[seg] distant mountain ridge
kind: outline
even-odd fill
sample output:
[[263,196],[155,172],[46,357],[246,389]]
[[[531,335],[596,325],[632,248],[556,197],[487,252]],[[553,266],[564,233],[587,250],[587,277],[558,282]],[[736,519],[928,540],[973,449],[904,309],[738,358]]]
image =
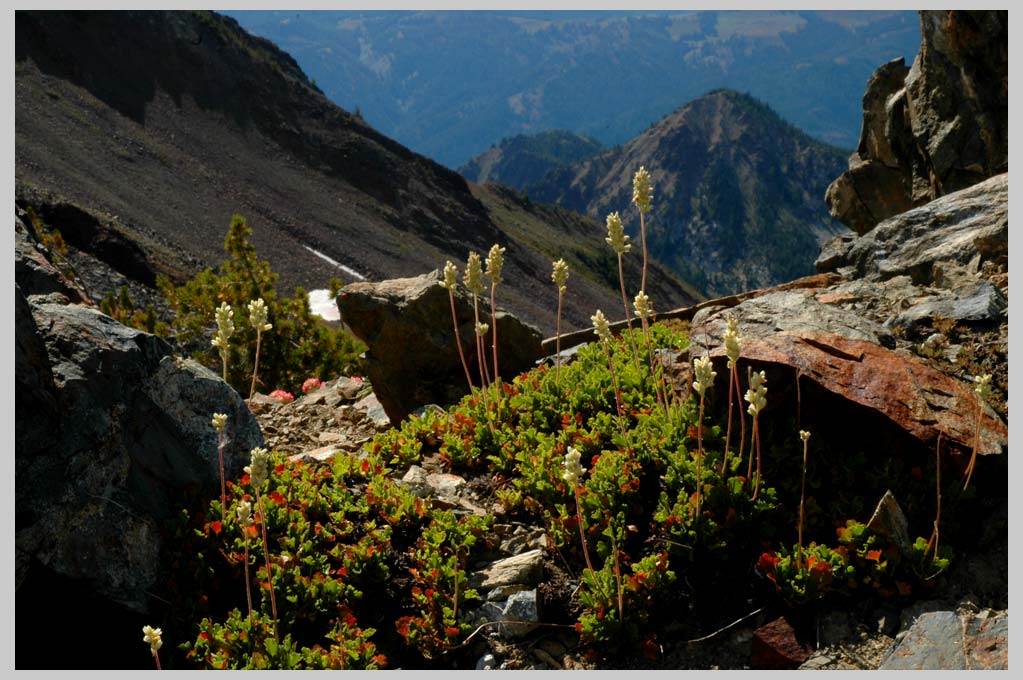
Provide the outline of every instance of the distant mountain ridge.
[[540,180],[548,171],[583,160],[604,150],[604,146],[594,139],[563,130],[551,130],[532,135],[518,135],[502,140],[458,169],[459,173],[471,181],[478,183],[501,183],[516,188],[521,189]]
[[[412,276],[443,267],[447,258],[462,266],[470,249],[484,253],[496,242],[506,247],[505,285],[498,292],[498,304],[553,335],[558,294],[549,280],[551,259],[564,256],[574,270],[564,313],[567,327],[586,327],[594,310],[620,305],[616,275],[589,267],[605,249],[602,224],[564,211],[532,205],[520,197],[469,184],[460,175],[400,145],[326,99],[291,58],[268,41],[248,35],[233,19],[209,12],[177,11],[16,12],[16,37],[15,198],[38,198],[74,204],[123,233],[162,244],[178,261],[156,270],[196,270],[219,265],[226,258],[222,246],[232,213],[247,217],[257,251],[281,276],[281,290],[325,288],[333,275],[349,282],[353,278],[308,249],[313,249],[372,280]],[[695,292],[663,268],[656,275],[663,308],[693,303]]]
[[920,44],[920,17],[913,11],[363,11],[229,11],[249,31],[270,39],[293,55],[329,98],[352,111],[357,107],[371,125],[410,148],[452,168],[458,168],[502,138],[564,128],[611,145],[623,143],[685,102],[719,86],[752,93],[815,138],[853,149],[860,130],[861,93],[876,65],[900,56],[911,62]]
[[822,241],[847,229],[830,217],[822,200],[830,179],[845,167],[848,153],[810,138],[753,97],[730,90],[716,90],[683,106],[626,143],[575,164],[550,171],[541,181],[522,187],[534,201],[553,203],[603,220],[607,213],[619,210],[630,234],[638,240],[639,220],[631,199],[633,173],[642,165],[651,172],[655,185],[653,210],[647,220],[648,247],[653,256],[710,295],[722,295],[779,283],[811,273]]

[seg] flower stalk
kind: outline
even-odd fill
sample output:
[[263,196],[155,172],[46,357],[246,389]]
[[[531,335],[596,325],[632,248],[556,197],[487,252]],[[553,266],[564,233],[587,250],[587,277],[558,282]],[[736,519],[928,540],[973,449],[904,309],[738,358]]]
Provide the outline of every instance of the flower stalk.
[[254,622],[254,618],[249,575],[248,565],[249,561],[248,541],[249,531],[253,524],[252,511],[252,504],[248,501],[241,501],[236,508],[237,519],[241,528],[243,541],[243,553],[244,575],[249,616],[250,622]]
[[448,290],[455,337],[458,350],[470,393],[474,393],[474,388],[462,345],[460,334],[454,297],[454,292],[457,285],[457,267],[448,259],[444,269],[444,280],[439,284]]
[[269,590],[274,624],[274,638],[277,639],[277,612],[268,543],[265,506],[261,492],[262,485],[269,478],[269,452],[265,449],[258,447],[251,449],[251,460],[250,465],[245,467],[244,471],[249,474],[252,487],[255,494],[260,515],[260,523]]
[[805,497],[806,477],[808,453],[808,441],[811,435],[809,431],[800,430],[799,435],[803,443],[803,459],[802,480],[800,504],[797,529],[798,539],[797,566],[801,568],[802,564],[803,530],[805,519]]
[[697,455],[696,507],[695,522],[699,521],[701,509],[702,483],[702,461],[703,457],[702,444],[702,435],[706,390],[712,386],[714,377],[718,374],[712,368],[712,363],[710,357],[706,356],[694,360],[694,371],[695,379],[693,383],[693,388],[699,395],[700,399],[697,429],[698,450]]
[[566,284],[569,273],[568,267],[563,258],[553,262],[552,280],[558,288],[558,301],[557,324],[556,347],[556,355],[555,359],[556,367],[556,384],[560,385],[560,366],[561,362],[560,349],[561,321],[563,299],[566,288]]
[[223,432],[226,425],[227,418],[227,414],[214,413],[211,421],[218,434],[218,451],[219,467],[221,487],[221,500],[222,520],[227,521],[226,511],[227,507],[223,452],[224,448],[224,439]]
[[668,408],[667,391],[664,385],[663,375],[659,374],[655,366],[654,355],[650,333],[648,318],[654,314],[654,308],[649,298],[642,289],[634,298],[634,303],[636,314],[641,321],[649,361],[651,377],[659,407],[663,409],[666,417],[671,417]]
[[643,262],[641,282],[641,290],[646,291],[646,281],[648,254],[645,235],[645,216],[651,208],[653,193],[653,187],[651,177],[645,167],[641,166],[635,174],[633,182],[633,202],[639,210],[641,226],[641,239],[643,254]]
[[759,485],[762,471],[761,462],[761,452],[758,421],[759,414],[766,406],[766,376],[764,371],[754,372],[749,368],[749,389],[744,398],[749,404],[748,411],[753,419],[752,435],[748,479],[752,474],[753,447],[755,442],[757,465],[756,478],[752,500],[758,499]]
[[623,225],[618,212],[611,212],[606,219],[608,235],[604,240],[616,251],[621,293],[629,332],[629,342],[633,355],[636,372],[640,370],[637,346],[632,331],[632,318],[625,287],[623,265],[623,254],[631,250],[632,246],[629,242],[629,237],[625,234]]
[[[725,446],[721,472],[722,477],[726,474],[730,443],[734,398],[738,392],[737,365],[741,350],[741,339],[738,332],[738,325],[734,316],[729,315],[726,322],[726,329],[724,333],[724,341],[727,360],[729,390],[728,421],[727,425]],[[739,416],[744,428],[744,420],[740,409]],[[741,443],[744,436],[744,430],[739,439]]]
[[222,302],[220,306],[215,311],[215,318],[217,329],[211,342],[212,346],[218,348],[222,361],[222,379],[227,383],[227,367],[228,359],[229,339],[233,334],[235,329],[233,321],[233,311],[230,305],[226,302]]
[[973,444],[971,457],[966,469],[962,489],[965,492],[971,480],[975,465],[980,442],[981,423],[983,412],[983,404],[991,398],[991,386],[992,374],[977,375],[974,379],[975,385],[974,392],[977,396],[976,403],[976,420],[974,440]]
[[601,310],[597,310],[596,314],[591,317],[597,335],[605,354],[612,379],[619,425],[620,431],[624,441],[626,437],[626,433],[624,423],[625,412],[621,401],[621,397],[616,374],[614,370],[613,363],[609,348],[611,340],[611,334],[608,321]]
[[262,298],[251,301],[248,305],[249,317],[250,323],[257,333],[253,375],[250,388],[249,400],[254,396],[258,373],[259,361],[261,342],[261,334],[265,331],[271,330],[273,326],[267,322],[268,312],[266,305]]

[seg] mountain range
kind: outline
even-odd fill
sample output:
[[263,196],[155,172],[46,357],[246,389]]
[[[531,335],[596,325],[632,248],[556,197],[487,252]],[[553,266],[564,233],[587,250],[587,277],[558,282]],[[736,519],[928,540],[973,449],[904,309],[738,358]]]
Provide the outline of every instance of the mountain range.
[[560,128],[591,137],[608,146],[623,143],[682,104],[721,86],[751,93],[813,137],[844,148],[854,148],[859,135],[863,87],[878,64],[900,57],[911,63],[920,43],[919,16],[911,11],[311,11],[230,11],[249,32],[271,39],[295,59],[331,100],[364,116],[376,129],[414,150],[455,169],[503,138]]
[[[715,90],[685,105],[624,144],[601,152],[563,133],[506,139],[460,169],[473,181],[497,181],[511,184],[534,200],[555,204],[602,220],[610,211],[620,211],[630,234],[639,242],[639,216],[631,206],[631,178],[640,165],[647,167],[655,181],[654,209],[648,219],[647,236],[650,253],[685,279],[710,295],[724,295],[777,284],[811,273],[823,240],[848,230],[829,215],[822,200],[829,182],[846,167],[847,152],[820,142],[785,121],[769,107],[749,95],[729,90]],[[563,159],[556,151],[544,152],[545,147],[591,149],[589,156],[578,160]]]
[[[552,258],[565,257],[573,272],[566,300],[566,327],[586,327],[595,308],[614,309],[621,305],[617,275],[600,223],[557,208],[543,207],[507,190],[482,187],[397,143],[328,100],[291,57],[267,40],[248,35],[232,18],[209,12],[18,12],[16,16],[15,196],[22,203],[72,204],[92,215],[108,229],[141,245],[150,269],[180,279],[226,259],[222,246],[232,214],[244,214],[253,230],[252,243],[281,275],[281,287],[326,288],[329,278],[355,279],[316,252],[370,280],[410,276],[443,267],[448,258],[462,266],[470,249],[485,253],[495,242],[507,247],[506,283],[498,293],[499,304],[553,334],[558,294],[549,279]],[[662,309],[689,304],[700,296],[662,267],[649,277],[658,287],[650,292]],[[625,276],[638,279],[638,263],[630,261]]]

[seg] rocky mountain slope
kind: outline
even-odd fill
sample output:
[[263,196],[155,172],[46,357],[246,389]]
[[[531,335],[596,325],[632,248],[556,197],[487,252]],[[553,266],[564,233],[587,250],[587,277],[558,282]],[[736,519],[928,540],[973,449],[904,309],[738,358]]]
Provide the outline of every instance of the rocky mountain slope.
[[[643,164],[653,175],[655,197],[647,228],[650,253],[679,274],[710,294],[724,294],[775,284],[809,273],[822,241],[845,229],[828,217],[820,202],[827,184],[844,167],[844,152],[816,141],[784,121],[767,106],[747,95],[720,89],[690,102],[625,144],[568,167],[551,171],[542,181],[526,188],[533,200],[551,202],[598,218],[629,204],[632,174]],[[638,238],[639,220],[634,210],[622,211],[629,233]]]
[[603,145],[593,139],[564,130],[552,130],[532,135],[518,135],[502,140],[458,169],[459,173],[471,181],[478,183],[500,183],[522,190],[541,181],[546,174],[553,169],[581,161],[604,150]]
[[[439,268],[450,258],[461,265],[469,250],[486,251],[495,241],[508,248],[502,305],[552,333],[558,294],[548,280],[551,259],[564,256],[578,273],[565,317],[578,328],[597,307],[611,308],[617,298],[617,279],[587,267],[605,248],[602,224],[534,208],[515,196],[469,185],[462,177],[394,142],[328,101],[290,57],[265,40],[249,36],[230,18],[203,12],[18,12],[16,18],[16,186],[21,202],[42,206],[71,204],[108,231],[131,236],[152,259],[150,269],[182,277],[224,260],[222,245],[232,213],[244,214],[254,231],[253,244],[281,275],[281,287],[326,288],[330,277],[374,279],[413,275]],[[664,304],[681,304],[693,299],[692,291],[662,271]],[[559,226],[541,248],[531,235],[550,229]],[[556,247],[569,240],[574,251],[559,253]],[[341,271],[313,250],[349,268]]]
[[637,10],[599,11],[509,11],[230,11],[248,31],[272,40],[293,55],[332,100],[352,110],[358,108],[372,125],[400,142],[454,169],[502,138],[552,129],[569,129],[595,138],[607,146],[625,142],[683,103],[719,86],[750,92],[814,137],[845,148],[852,148],[859,130],[859,98],[865,81],[877,64],[900,56],[911,61],[920,40],[918,16],[910,11],[691,11]]

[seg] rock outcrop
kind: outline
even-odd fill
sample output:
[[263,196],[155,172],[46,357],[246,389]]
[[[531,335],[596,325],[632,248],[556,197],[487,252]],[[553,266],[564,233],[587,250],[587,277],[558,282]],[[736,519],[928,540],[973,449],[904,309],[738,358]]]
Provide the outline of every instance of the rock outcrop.
[[881,66],[870,79],[863,100],[863,124],[858,148],[849,160],[849,169],[828,187],[825,199],[833,216],[862,235],[882,220],[1008,170],[1008,11],[926,11],[920,12],[922,40],[920,51],[909,69],[901,58]]
[[[451,404],[468,392],[454,334],[448,291],[440,285],[441,274],[435,271],[418,277],[370,283],[355,283],[344,286],[337,300],[342,320],[354,334],[368,345],[363,366],[377,397],[393,423],[398,423],[417,408],[430,403]],[[541,333],[500,308],[497,313],[498,357],[502,378],[509,380],[532,367],[541,355]],[[472,303],[467,294],[460,288],[455,297],[462,346],[475,385],[480,384],[475,344],[475,321]],[[480,299],[480,320],[490,324],[489,303]],[[491,332],[488,336],[487,356],[490,352]]]
[[[50,575],[73,582],[89,597],[97,596],[134,612],[146,612],[156,585],[165,539],[161,525],[177,514],[186,493],[219,489],[217,434],[209,422],[214,411],[229,414],[224,455],[227,475],[238,475],[252,447],[263,444],[256,422],[237,393],[212,372],[189,360],[176,359],[163,339],[122,325],[86,304],[72,304],[60,290],[61,281],[39,283],[35,274],[15,286],[17,395],[15,442],[16,512],[15,524],[16,590],[35,574],[34,587],[43,589]],[[84,618],[71,603],[64,615]],[[30,264],[19,258],[15,269],[28,272]]]

